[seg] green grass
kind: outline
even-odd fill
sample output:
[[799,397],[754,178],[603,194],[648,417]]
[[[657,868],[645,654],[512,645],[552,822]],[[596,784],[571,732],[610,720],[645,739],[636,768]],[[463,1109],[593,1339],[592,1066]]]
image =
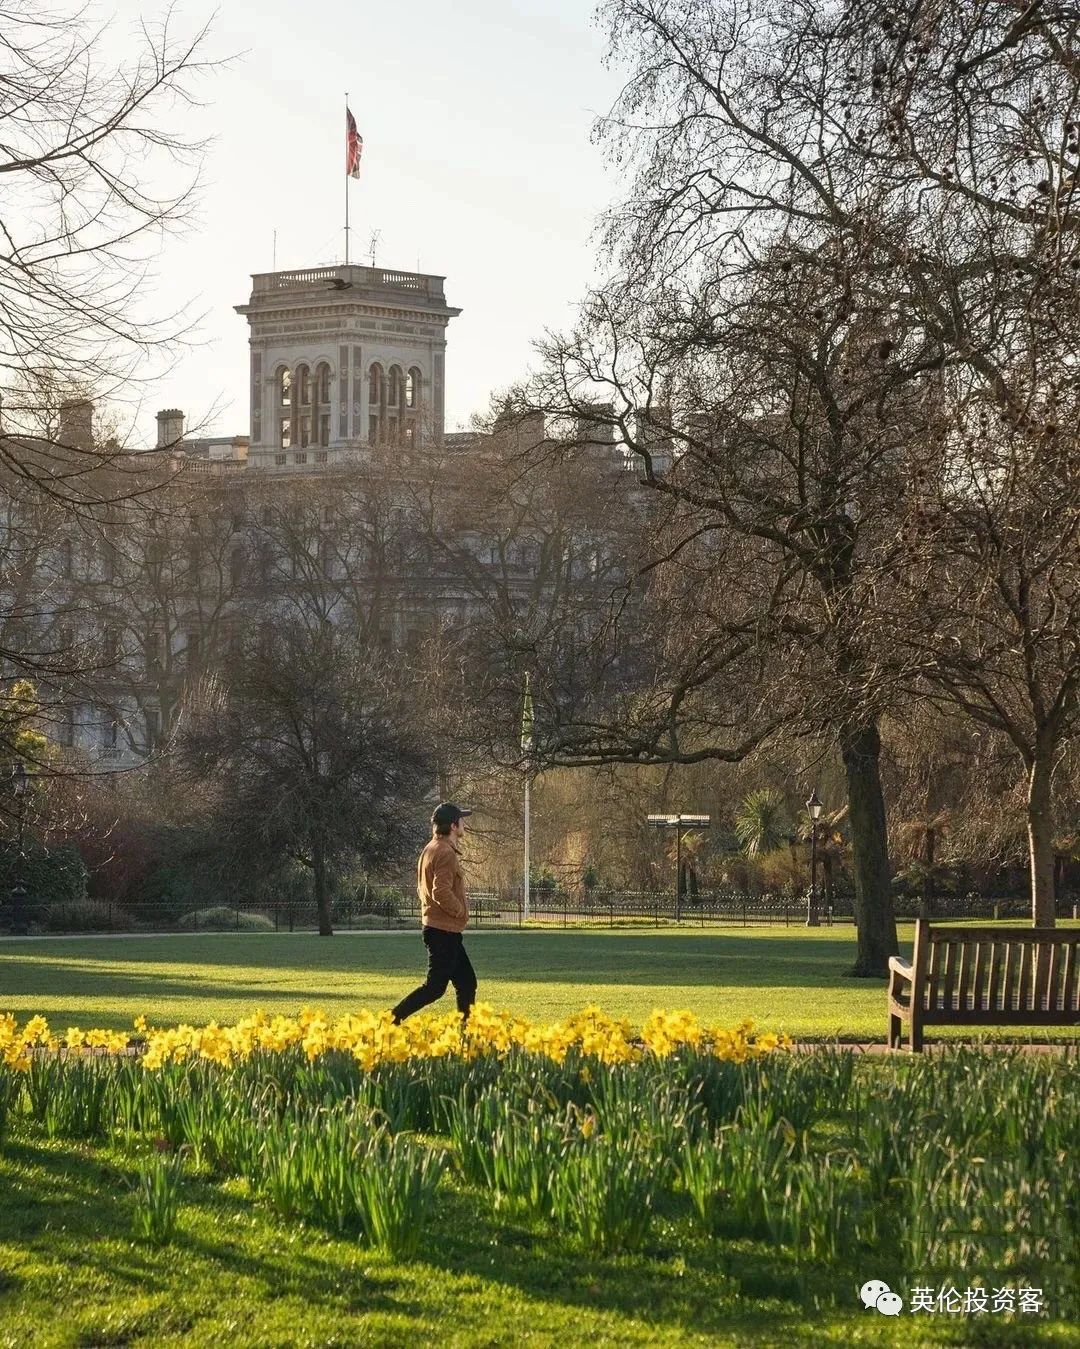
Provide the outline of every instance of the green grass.
[[1003,1347],[1078,1343],[1071,1327],[1058,1320],[1027,1324],[1015,1317],[899,1319],[898,1323],[860,1309],[856,1281],[824,1273],[802,1281],[788,1259],[761,1240],[689,1240],[678,1214],[659,1214],[644,1250],[633,1256],[598,1258],[573,1248],[539,1223],[499,1217],[487,1196],[455,1182],[446,1182],[418,1259],[398,1262],[316,1228],[282,1221],[246,1195],[245,1181],[213,1183],[192,1174],[184,1178],[175,1245],[157,1249],[132,1240],[136,1159],[118,1149],[47,1141],[30,1121],[21,1121],[0,1151],[0,1344],[6,1349],[83,1349],[90,1346],[136,1345],[151,1349],[267,1349],[290,1346],[400,1346],[438,1343],[448,1346],[663,1346],[982,1345]]
[[[731,1023],[750,1016],[759,1027],[784,1031],[796,1037],[883,1040],[886,1029],[884,981],[847,978],[855,954],[852,928],[736,928],[700,930],[594,930],[478,932],[467,939],[482,999],[534,1019],[558,1019],[591,1001],[638,1024],[656,1007],[687,1008],[708,1021]],[[54,1026],[127,1028],[138,1013],[158,1024],[230,1022],[257,1008],[293,1014],[304,1004],[318,1004],[333,1013],[391,1006],[423,977],[424,953],[417,932],[399,933],[342,933],[329,940],[310,934],[236,934],[0,940],[0,1011],[47,1015]],[[901,928],[901,950],[909,956],[913,928]],[[440,1006],[452,1008],[451,992]]]

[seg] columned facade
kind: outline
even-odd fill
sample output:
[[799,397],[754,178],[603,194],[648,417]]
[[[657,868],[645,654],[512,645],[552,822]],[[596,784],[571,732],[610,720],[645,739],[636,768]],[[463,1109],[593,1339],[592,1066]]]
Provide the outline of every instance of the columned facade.
[[377,444],[411,447],[442,440],[444,421],[444,378],[447,323],[461,311],[446,304],[442,277],[359,266],[345,266],[255,275],[249,303],[235,307],[250,323],[250,468],[293,472],[361,460],[367,447]]

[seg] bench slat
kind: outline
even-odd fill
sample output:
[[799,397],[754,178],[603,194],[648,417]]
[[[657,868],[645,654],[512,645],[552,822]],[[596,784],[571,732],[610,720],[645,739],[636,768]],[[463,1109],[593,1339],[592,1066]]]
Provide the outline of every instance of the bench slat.
[[1080,978],[1078,978],[1078,966],[1080,962],[1078,958],[1078,942],[1073,942],[1067,947],[1062,985],[1062,1006],[1065,1011],[1080,1010]]
[[975,946],[975,961],[973,983],[973,993],[972,1006],[973,1010],[985,1010],[989,1006],[987,994],[988,974],[986,955],[986,944],[981,940],[977,940]]
[[976,997],[972,994],[973,980],[975,976],[975,960],[979,953],[979,942],[965,942],[960,949],[960,996],[958,1005],[966,1011],[976,1005]]
[[938,987],[939,1001],[935,1002],[934,1006],[939,1009],[946,1010],[952,1008],[954,1004],[956,985],[955,977],[958,948],[958,942],[950,941],[945,944],[944,976]]

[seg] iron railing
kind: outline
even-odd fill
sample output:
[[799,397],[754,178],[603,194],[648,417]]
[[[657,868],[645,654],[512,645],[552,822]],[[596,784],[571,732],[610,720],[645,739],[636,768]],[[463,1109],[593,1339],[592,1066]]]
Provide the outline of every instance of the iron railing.
[[[719,926],[804,925],[807,917],[806,896],[756,895],[740,892],[712,892],[683,897],[677,909],[673,893],[533,890],[528,925],[539,928],[643,926],[652,927],[675,925],[684,928]],[[31,893],[25,901],[24,916],[31,935],[90,933],[131,933],[233,931],[312,931],[319,925],[314,900],[277,899],[208,908],[180,914],[175,904],[151,903],[123,906],[104,900],[78,901],[48,905],[35,903]],[[335,897],[331,914],[334,930],[415,929],[421,914],[415,895],[383,896]],[[973,895],[935,899],[929,916],[941,920],[1027,920],[1031,902],[1023,895],[991,898]],[[526,924],[521,889],[500,892],[476,890],[469,895],[472,928],[520,928]],[[853,923],[851,897],[835,897],[831,905],[819,899],[818,916],[822,926]],[[896,902],[897,917],[907,921],[921,914],[920,901],[901,897]],[[1059,901],[1057,914],[1062,918],[1080,919],[1080,904],[1071,896]],[[0,932],[9,927],[9,903],[0,895]]]

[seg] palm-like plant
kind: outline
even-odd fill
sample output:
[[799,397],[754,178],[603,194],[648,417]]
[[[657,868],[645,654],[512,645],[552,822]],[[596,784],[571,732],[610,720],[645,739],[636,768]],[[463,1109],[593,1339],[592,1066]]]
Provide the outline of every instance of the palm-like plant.
[[735,818],[734,829],[737,838],[747,856],[758,857],[773,852],[782,847],[788,839],[789,829],[789,817],[783,794],[774,788],[762,788],[749,793],[743,801]]

